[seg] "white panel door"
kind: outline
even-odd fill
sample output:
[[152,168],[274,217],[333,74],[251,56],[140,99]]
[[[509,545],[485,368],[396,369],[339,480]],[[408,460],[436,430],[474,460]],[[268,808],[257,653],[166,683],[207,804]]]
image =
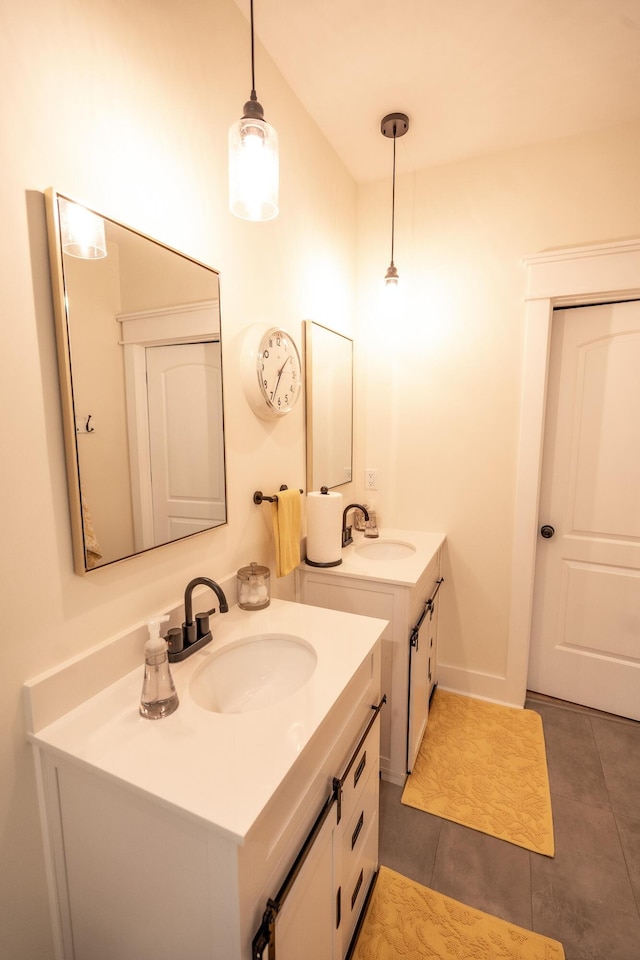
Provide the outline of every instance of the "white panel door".
[[531,690],[640,720],[640,305],[639,301],[555,310],[552,335],[539,522],[555,530],[548,540],[539,535],[528,685]]
[[198,343],[155,346],[146,348],[147,385],[154,533],[154,541],[156,545],[208,528],[225,521],[224,454],[223,436],[220,429],[222,397],[220,342]]

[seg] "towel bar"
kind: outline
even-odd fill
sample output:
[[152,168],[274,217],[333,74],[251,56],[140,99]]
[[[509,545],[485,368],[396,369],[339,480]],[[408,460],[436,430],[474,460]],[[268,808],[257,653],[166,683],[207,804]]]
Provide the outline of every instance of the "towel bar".
[[[258,505],[265,501],[272,502],[277,502],[278,500],[277,495],[269,496],[263,494],[262,491],[259,490],[254,492],[253,499],[253,503]],[[280,490],[281,491],[287,490],[289,488],[285,485],[281,485]],[[304,490],[300,489],[299,491],[302,495],[303,491]]]

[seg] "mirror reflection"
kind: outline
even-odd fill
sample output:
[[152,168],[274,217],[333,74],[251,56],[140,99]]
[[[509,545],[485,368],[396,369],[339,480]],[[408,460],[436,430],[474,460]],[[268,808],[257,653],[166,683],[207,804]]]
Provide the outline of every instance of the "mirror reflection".
[[[80,573],[225,523],[226,507],[219,290],[218,272],[109,218],[88,210],[51,190],[47,192],[47,208],[76,573]],[[89,224],[89,237],[69,236],[70,224],[83,221]]]
[[319,490],[322,486],[333,487],[352,481],[353,355],[353,343],[351,339],[314,321],[305,321],[307,421],[307,485],[309,490]]

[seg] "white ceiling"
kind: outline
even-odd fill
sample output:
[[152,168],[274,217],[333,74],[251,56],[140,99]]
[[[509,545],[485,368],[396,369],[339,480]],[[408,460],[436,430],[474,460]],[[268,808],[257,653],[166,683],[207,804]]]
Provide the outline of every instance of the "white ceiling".
[[[640,120],[640,0],[359,0],[254,0],[255,35],[357,181],[385,178],[391,170],[392,147],[379,131],[382,116],[396,110],[410,115],[410,131],[398,142],[397,161],[399,172],[452,162],[478,155]],[[269,119],[268,103],[260,90],[260,47],[256,53],[256,90]],[[234,0],[248,18],[250,0]],[[250,88],[249,37],[248,33],[247,82]]]

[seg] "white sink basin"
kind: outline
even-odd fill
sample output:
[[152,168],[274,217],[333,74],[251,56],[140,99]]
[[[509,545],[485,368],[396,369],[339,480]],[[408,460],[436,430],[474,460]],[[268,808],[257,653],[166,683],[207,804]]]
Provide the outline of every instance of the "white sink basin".
[[189,693],[197,705],[212,712],[229,714],[250,712],[278,703],[299,690],[313,674],[317,661],[317,655],[313,647],[300,637],[283,634],[264,634],[242,639],[209,656],[195,671],[189,683]]
[[397,540],[371,539],[357,545],[355,549],[359,556],[371,559],[384,560],[395,560],[404,558],[414,553],[416,548],[413,544]]

